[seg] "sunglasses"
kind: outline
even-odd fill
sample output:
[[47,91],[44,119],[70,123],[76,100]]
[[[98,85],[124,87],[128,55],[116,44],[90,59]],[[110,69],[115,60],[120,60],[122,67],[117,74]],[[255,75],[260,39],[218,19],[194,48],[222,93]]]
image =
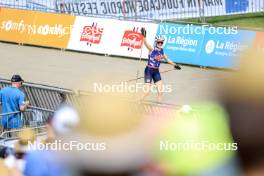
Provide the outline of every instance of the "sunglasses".
[[163,44],[163,42],[157,42],[157,44]]

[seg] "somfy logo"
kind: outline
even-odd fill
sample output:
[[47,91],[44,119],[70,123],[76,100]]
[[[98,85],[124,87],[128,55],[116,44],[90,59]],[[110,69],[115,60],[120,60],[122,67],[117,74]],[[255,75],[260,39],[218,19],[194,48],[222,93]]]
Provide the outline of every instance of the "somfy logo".
[[206,45],[205,50],[207,54],[209,54],[213,53],[213,52],[215,48],[215,42],[213,40],[209,40]]

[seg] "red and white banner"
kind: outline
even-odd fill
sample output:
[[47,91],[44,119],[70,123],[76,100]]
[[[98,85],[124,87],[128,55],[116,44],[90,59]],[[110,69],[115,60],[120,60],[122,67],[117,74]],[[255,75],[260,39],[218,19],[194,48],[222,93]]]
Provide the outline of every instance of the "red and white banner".
[[108,28],[114,20],[107,20],[99,18],[81,17],[76,17],[76,18],[70,39],[68,45],[68,49],[97,53],[106,54],[108,50],[109,44],[110,44],[107,38],[110,38],[107,36],[111,35],[111,30],[110,32]]
[[[76,17],[73,30],[68,44],[68,49],[98,53],[105,54],[139,58],[140,56],[143,58],[147,58],[148,53],[147,49],[143,45],[143,37],[140,32],[141,27],[145,27],[147,31],[147,39],[148,43],[153,44],[156,33],[159,24],[136,22],[115,20],[113,19],[107,19],[84,17]],[[142,53],[140,52],[142,47]]]
[[[108,54],[113,55],[117,55],[129,57],[134,57],[139,58],[140,56],[143,58],[147,58],[148,54],[148,50],[143,45],[143,37],[140,33],[140,30],[143,26],[147,31],[147,41],[151,46],[154,42],[155,36],[159,25],[152,23],[133,22],[129,21],[119,21],[119,25],[117,26],[112,25],[111,27],[115,27],[111,30],[116,31],[111,35],[115,38],[111,46],[110,45],[111,48]],[[141,47],[142,49],[142,56],[141,53]]]

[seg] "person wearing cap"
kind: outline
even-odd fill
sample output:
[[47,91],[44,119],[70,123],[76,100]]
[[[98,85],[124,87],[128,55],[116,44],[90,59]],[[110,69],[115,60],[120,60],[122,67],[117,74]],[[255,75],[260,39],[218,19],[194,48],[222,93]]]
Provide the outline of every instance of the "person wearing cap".
[[[7,113],[18,112],[22,112],[26,110],[29,104],[29,102],[25,100],[25,94],[19,89],[22,85],[24,81],[21,77],[20,75],[13,75],[11,79],[11,86],[3,88],[0,92],[0,102],[2,105],[2,114]],[[20,113],[15,113],[17,114],[14,114],[2,116],[1,120],[1,124],[3,129],[21,128],[22,126],[22,120],[20,116]]]

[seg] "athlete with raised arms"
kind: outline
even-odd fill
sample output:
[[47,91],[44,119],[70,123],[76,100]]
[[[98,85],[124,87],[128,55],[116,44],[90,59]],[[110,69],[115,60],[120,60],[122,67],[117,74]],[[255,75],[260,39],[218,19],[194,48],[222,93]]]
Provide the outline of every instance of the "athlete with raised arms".
[[163,58],[170,64],[174,66],[175,69],[181,69],[181,67],[170,60],[163,50],[163,46],[165,39],[161,36],[156,36],[155,39],[155,45],[154,49],[150,44],[147,43],[146,38],[146,32],[145,28],[141,28],[141,33],[144,37],[144,43],[145,47],[149,50],[148,60],[147,65],[145,69],[144,75],[144,79],[145,85],[144,94],[141,99],[143,101],[145,97],[149,95],[152,81],[153,80],[156,85],[158,93],[157,98],[158,102],[160,102],[162,97],[163,91],[163,82],[159,71],[159,67],[161,62]]

